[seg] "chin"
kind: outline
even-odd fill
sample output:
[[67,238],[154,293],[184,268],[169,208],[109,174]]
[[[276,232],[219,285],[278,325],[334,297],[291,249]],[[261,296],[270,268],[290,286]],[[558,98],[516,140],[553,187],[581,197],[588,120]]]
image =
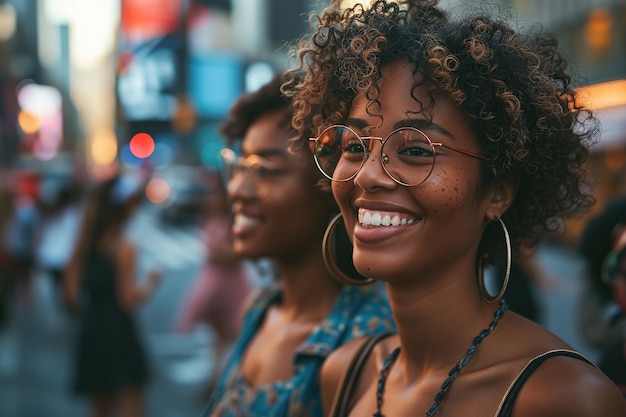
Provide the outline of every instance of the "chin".
[[253,258],[261,256],[257,254],[258,250],[253,246],[244,242],[238,242],[236,241],[233,246],[233,250],[238,256],[246,258]]
[[374,280],[387,282],[407,275],[407,272],[414,269],[416,260],[414,254],[406,252],[398,251],[391,253],[388,251],[378,249],[374,251],[366,250],[360,250],[357,248],[353,253],[353,260],[355,268],[363,275]]
[[390,274],[389,275],[390,269],[383,263],[379,262],[379,258],[370,256],[368,256],[361,260],[357,257],[355,257],[354,262],[355,267],[359,273],[369,278],[373,279],[377,281],[386,281]]

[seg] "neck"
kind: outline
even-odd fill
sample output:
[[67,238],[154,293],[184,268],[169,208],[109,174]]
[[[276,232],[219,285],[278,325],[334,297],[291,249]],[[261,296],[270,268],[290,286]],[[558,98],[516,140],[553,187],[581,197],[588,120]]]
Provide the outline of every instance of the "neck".
[[425,368],[447,370],[463,356],[477,334],[489,325],[493,318],[493,314],[498,308],[498,304],[488,304],[481,300],[476,287],[461,288],[464,280],[458,280],[454,287],[436,290],[403,283],[390,282],[387,286],[389,297],[392,304],[403,356],[408,366],[416,376]]
[[320,251],[306,251],[309,255],[287,261],[277,261],[276,266],[279,278],[283,285],[283,294],[281,306],[282,313],[287,317],[294,320],[320,320],[330,312],[343,286],[331,276],[324,265]]
[[[469,362],[481,343],[482,343],[485,337],[488,337],[498,324],[504,313],[507,308],[506,302],[501,302],[494,314],[493,320],[472,339],[472,343],[466,351],[464,356],[448,371],[448,375],[441,385],[441,390],[434,396],[434,401],[426,413],[427,416],[433,416],[439,409],[447,391],[449,390],[457,376]],[[397,347],[384,360],[377,386],[377,399],[376,403],[377,407],[374,417],[382,417],[381,408],[386,381],[390,368],[397,359],[401,348]],[[411,378],[415,378],[415,375],[411,375],[408,360],[405,360],[405,366],[406,374]]]

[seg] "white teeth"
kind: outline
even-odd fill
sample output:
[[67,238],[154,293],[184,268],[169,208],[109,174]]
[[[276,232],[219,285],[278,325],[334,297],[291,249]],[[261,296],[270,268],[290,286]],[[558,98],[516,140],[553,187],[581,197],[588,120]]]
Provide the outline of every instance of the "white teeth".
[[398,226],[403,225],[412,224],[417,220],[415,219],[402,218],[398,215],[394,215],[392,218],[390,214],[382,214],[378,212],[372,212],[361,209],[358,214],[360,224],[367,226]]
[[234,216],[233,222],[235,226],[245,227],[257,224],[259,220],[240,214]]

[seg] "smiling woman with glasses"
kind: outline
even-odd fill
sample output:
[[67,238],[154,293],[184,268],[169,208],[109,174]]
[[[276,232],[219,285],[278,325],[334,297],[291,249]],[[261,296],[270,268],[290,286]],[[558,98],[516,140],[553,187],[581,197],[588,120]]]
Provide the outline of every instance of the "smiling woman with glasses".
[[[485,12],[451,19],[433,0],[375,1],[342,8],[346,2],[333,1],[328,8],[310,17],[314,32],[294,46],[291,62],[295,64],[286,74],[283,90],[292,100],[293,124],[300,132],[302,146],[309,147],[338,204],[353,248],[351,259],[362,276],[385,283],[398,332],[382,340],[366,339],[351,341],[328,357],[322,370],[322,397],[326,416],[591,417],[626,415],[626,403],[617,388],[596,366],[551,332],[508,309],[503,297],[520,244],[533,243],[559,229],[564,218],[586,211],[594,200],[585,181],[585,162],[598,120],[579,103],[567,62],[553,36],[539,31],[528,33],[514,29],[506,21]],[[501,277],[489,277],[488,269],[502,270]],[[315,134],[307,134],[312,121]]]
[[[354,337],[390,332],[395,329],[385,293],[371,285],[361,287],[344,285],[335,279],[336,270],[327,267],[326,256],[321,249],[328,223],[338,210],[330,191],[316,186],[324,178],[318,170],[308,149],[291,149],[290,143],[298,137],[291,125],[291,113],[289,103],[280,91],[280,75],[256,92],[244,95],[235,104],[222,128],[229,145],[241,151],[225,148],[221,152],[232,214],[233,249],[240,257],[269,260],[275,269],[277,279],[252,297],[244,312],[240,332],[229,359],[221,369],[221,377],[205,411],[205,416],[228,416],[309,417],[323,416],[319,388],[319,372],[324,361],[330,352]],[[334,246],[341,246],[341,242],[334,240]]]

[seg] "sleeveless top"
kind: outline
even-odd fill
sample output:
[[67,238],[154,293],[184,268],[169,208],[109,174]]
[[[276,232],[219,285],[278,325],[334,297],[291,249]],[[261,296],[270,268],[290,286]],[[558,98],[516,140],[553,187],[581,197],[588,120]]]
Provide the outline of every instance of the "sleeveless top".
[[510,417],[512,413],[515,401],[524,384],[537,368],[549,358],[557,356],[563,356],[575,358],[596,366],[596,365],[579,353],[574,351],[558,349],[546,352],[530,360],[510,386],[500,404],[496,417]]
[[262,325],[266,313],[272,304],[280,302],[282,295],[282,287],[277,284],[268,287],[262,292],[245,315],[239,337],[223,370],[219,381],[202,415],[208,417],[314,417],[323,415],[319,384],[319,373],[322,365],[328,354],[351,339],[358,337],[390,332],[396,330],[386,294],[373,286],[355,287],[346,285],[342,290],[331,311],[314,329],[303,344],[298,347],[291,358],[284,358],[293,362],[294,376],[286,381],[276,381],[258,386],[253,386],[248,383],[241,371],[241,363],[248,347]]
[[[361,346],[355,353],[342,374],[329,415],[331,417],[343,416],[348,414],[348,402],[358,376],[368,356],[379,341],[391,334],[388,333],[372,336],[366,339]],[[562,349],[558,349],[545,352],[530,360],[510,385],[499,406],[495,417],[511,417],[512,412],[515,401],[524,384],[536,369],[549,358],[557,356],[564,356],[578,359],[597,367],[595,364],[581,354],[575,351]]]

